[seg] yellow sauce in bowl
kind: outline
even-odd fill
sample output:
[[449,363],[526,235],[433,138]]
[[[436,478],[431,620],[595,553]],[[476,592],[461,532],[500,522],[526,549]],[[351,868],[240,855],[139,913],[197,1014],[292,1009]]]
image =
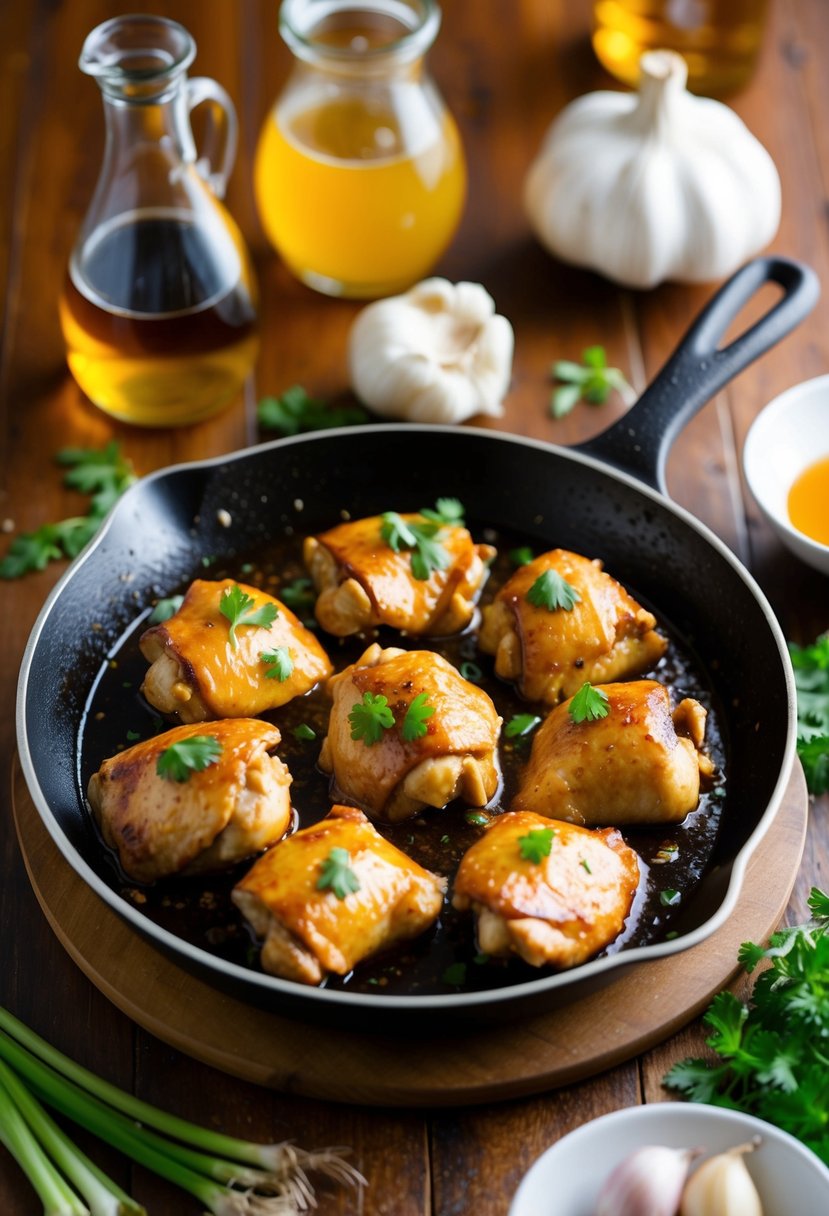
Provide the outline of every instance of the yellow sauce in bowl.
[[794,527],[807,536],[825,545],[829,545],[829,455],[810,465],[796,478],[789,492],[787,505],[790,520]]

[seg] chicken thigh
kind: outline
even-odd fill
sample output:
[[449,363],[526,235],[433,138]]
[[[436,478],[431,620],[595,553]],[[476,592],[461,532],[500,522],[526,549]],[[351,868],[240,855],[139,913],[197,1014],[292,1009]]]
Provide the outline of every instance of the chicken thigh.
[[502,678],[515,681],[524,698],[552,705],[575,692],[586,681],[594,683],[636,675],[654,665],[667,648],[667,641],[655,631],[655,617],[636,602],[617,581],[603,571],[601,562],[558,548],[543,554],[518,570],[499,591],[493,603],[484,608],[479,644],[482,651],[495,655],[495,671]]
[[686,697],[672,713],[670,693],[665,686],[650,679],[597,686],[607,697],[607,716],[593,720],[573,721],[569,700],[554,709],[535,733],[529,762],[510,809],[535,812],[582,825],[635,825],[679,823],[699,804],[700,774],[710,776],[714,769],[709,757],[702,752],[707,712],[698,701]]
[[279,758],[268,754],[281,740],[277,728],[257,720],[239,718],[212,723],[208,728],[189,724],[136,744],[104,762],[88,783],[88,800],[105,842],[116,851],[124,873],[144,884],[178,872],[188,874],[224,868],[277,842],[291,825],[290,773]]
[[630,911],[639,880],[638,858],[615,829],[591,831],[529,812],[511,812],[498,816],[464,855],[454,882],[453,905],[461,911],[471,907],[476,915],[478,949],[494,958],[516,954],[534,967],[549,965],[564,969],[580,964],[611,943],[620,934]]
[[307,691],[333,671],[331,662],[317,639],[284,604],[260,590],[227,579],[220,581],[194,580],[176,614],[145,631],[140,640],[141,653],[151,664],[141,689],[146,698],[159,711],[189,723],[221,718],[254,716],[275,709]]
[[[412,559],[415,551],[383,538],[384,516],[376,516],[342,524],[305,542],[304,559],[319,594],[314,612],[322,628],[336,636],[348,636],[383,624],[415,635],[447,635],[462,630],[472,618],[475,598],[485,579],[487,563],[495,552],[489,545],[476,545],[466,528],[453,523],[441,526],[435,533],[432,541],[439,549],[437,564],[427,563],[425,569]],[[405,527],[414,524],[430,528],[429,520],[418,514],[395,516]]]
[[496,750],[501,721],[487,693],[464,679],[448,661],[432,651],[406,651],[372,645],[354,665],[332,677],[327,684],[333,696],[328,733],[319,759],[320,767],[332,774],[332,795],[354,801],[374,818],[393,823],[411,816],[427,806],[442,807],[457,797],[474,806],[483,806],[494,796],[500,782]]
[[358,809],[336,804],[325,819],[292,835],[266,853],[236,886],[231,897],[263,941],[261,963],[266,972],[305,984],[317,985],[330,973],[345,975],[360,961],[403,940],[418,936],[436,920],[442,906],[445,880],[425,870],[382,837]]

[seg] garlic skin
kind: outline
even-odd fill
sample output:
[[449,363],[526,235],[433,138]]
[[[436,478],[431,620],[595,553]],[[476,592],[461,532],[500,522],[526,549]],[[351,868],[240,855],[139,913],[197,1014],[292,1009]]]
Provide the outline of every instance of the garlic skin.
[[594,1216],[676,1216],[688,1172],[689,1162],[698,1150],[679,1150],[663,1146],[644,1146],[623,1160],[610,1174],[599,1193]]
[[400,296],[379,300],[365,307],[357,316],[349,333],[348,358],[352,388],[360,399],[379,415],[425,423],[458,423],[478,413],[499,417],[511,374],[514,339],[511,322],[495,313],[494,301],[481,285],[468,282],[453,284],[443,278],[429,278]]
[[753,1150],[756,1144],[750,1143],[736,1147],[709,1159],[701,1164],[689,1179],[683,1193],[679,1216],[764,1216],[761,1201],[744,1161],[744,1154]]
[[693,96],[686,91],[687,67],[680,55],[662,50],[646,52],[640,60],[641,82],[638,94],[604,91],[585,95],[566,107],[552,124],[525,181],[525,207],[536,235],[549,250],[562,260],[591,268],[624,285],[647,289],[665,280],[696,282],[723,278],[772,240],[778,228],[781,208],[780,180],[772,158],[732,109],[715,100]]

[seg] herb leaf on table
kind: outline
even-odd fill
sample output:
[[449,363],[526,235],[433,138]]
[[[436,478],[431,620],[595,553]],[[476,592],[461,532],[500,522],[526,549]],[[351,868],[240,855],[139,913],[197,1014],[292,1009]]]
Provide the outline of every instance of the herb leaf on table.
[[802,646],[789,642],[789,650],[794,668],[797,693],[798,733],[797,748],[810,792],[817,794],[829,792],[829,631],[818,637],[812,645]]
[[607,357],[604,347],[596,345],[582,351],[582,365],[565,359],[554,362],[551,369],[552,378],[563,383],[552,394],[550,404],[551,413],[557,419],[568,415],[581,399],[592,405],[604,405],[613,390],[618,391],[627,405],[636,400],[636,394],[620,370],[607,365]]
[[829,1060],[826,1045],[829,1040],[829,895],[814,887],[808,899],[812,917],[808,923],[774,933],[767,948],[747,941],[740,949],[739,959],[748,974],[762,964],[768,964],[757,978],[747,1005],[727,990],[716,995],[703,1020],[713,1031],[706,1042],[719,1059],[686,1059],[676,1064],[663,1079],[663,1084],[695,1101],[742,1110],[774,1124],[797,1137],[829,1164]]
[[267,397],[260,401],[257,410],[258,423],[264,428],[274,430],[285,436],[293,436],[305,432],[359,424],[368,421],[368,414],[361,406],[331,406],[326,401],[311,397],[301,385],[293,385],[277,397]]

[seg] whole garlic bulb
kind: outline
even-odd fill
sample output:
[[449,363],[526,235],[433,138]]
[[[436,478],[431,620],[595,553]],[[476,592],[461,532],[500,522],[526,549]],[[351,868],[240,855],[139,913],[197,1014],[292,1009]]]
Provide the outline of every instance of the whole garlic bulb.
[[442,278],[428,278],[402,295],[376,301],[361,310],[350,330],[348,349],[351,384],[358,397],[374,411],[384,416],[429,423],[457,423],[477,413],[500,416],[511,373],[514,337],[509,320],[496,314],[494,301],[481,285],[467,282],[453,284]]
[[650,51],[640,59],[641,82],[638,94],[603,91],[582,96],[564,109],[551,126],[525,181],[525,205],[535,232],[546,248],[563,260],[591,268],[625,285],[647,289],[667,279],[687,282],[706,281],[726,276],[771,240],[780,224],[780,178],[769,154],[730,108],[715,100],[693,96],[686,91],[687,67],[681,56],[669,51]]

